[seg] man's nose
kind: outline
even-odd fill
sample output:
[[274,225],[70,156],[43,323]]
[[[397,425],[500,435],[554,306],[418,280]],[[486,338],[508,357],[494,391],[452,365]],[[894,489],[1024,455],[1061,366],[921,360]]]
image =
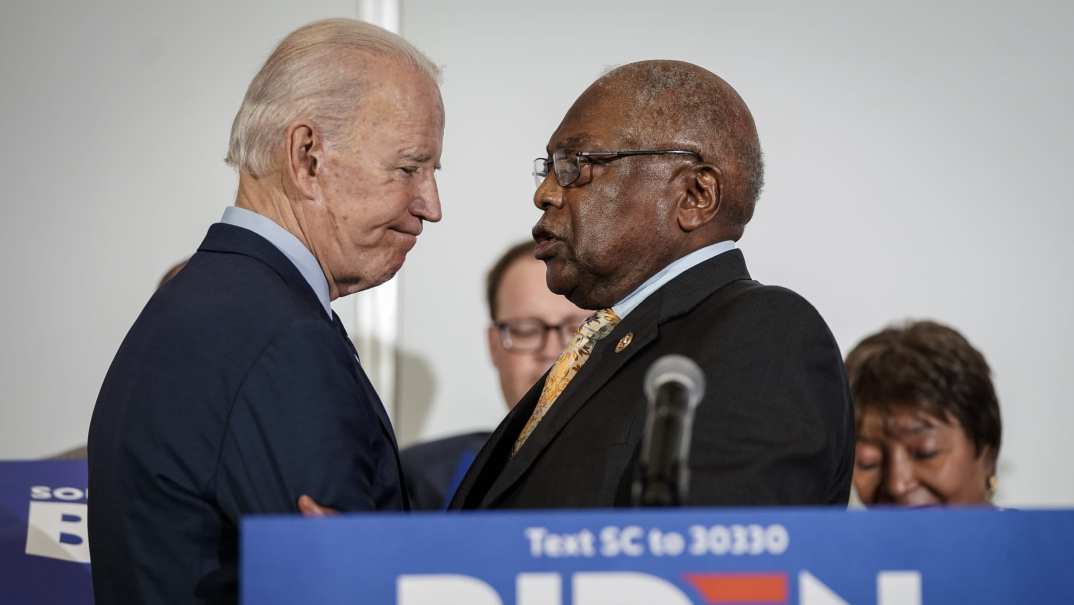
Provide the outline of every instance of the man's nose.
[[442,218],[442,210],[436,180],[434,175],[431,174],[426,181],[422,183],[412,204],[411,210],[414,215],[426,221],[433,222],[439,222]]
[[891,499],[896,502],[912,490],[917,485],[913,465],[907,454],[896,451],[887,456],[884,467],[884,475],[882,479],[882,488]]
[[562,207],[562,197],[563,189],[556,180],[554,173],[550,172],[544,179],[538,187],[534,196],[534,204],[538,209],[543,210],[550,206],[558,207]]

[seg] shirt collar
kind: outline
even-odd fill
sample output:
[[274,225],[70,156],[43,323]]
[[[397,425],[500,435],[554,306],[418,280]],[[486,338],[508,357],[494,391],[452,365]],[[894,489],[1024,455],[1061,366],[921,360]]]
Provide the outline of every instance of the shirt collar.
[[725,240],[704,247],[694,251],[674,261],[653,275],[612,307],[616,314],[622,319],[662,286],[687,270],[703,262],[736,248],[736,243],[731,240]]
[[259,235],[268,241],[289,259],[310,286],[327,313],[331,318],[330,293],[328,283],[323,271],[316,258],[297,237],[270,219],[253,211],[233,206],[225,209],[221,222],[227,224],[249,230]]

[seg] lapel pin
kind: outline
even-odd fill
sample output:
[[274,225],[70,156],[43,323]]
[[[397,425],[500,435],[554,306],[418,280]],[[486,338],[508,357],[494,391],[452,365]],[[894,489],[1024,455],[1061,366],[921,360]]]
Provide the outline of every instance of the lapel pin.
[[615,353],[619,353],[628,347],[631,343],[633,339],[633,332],[629,332],[621,338],[617,344],[615,348]]

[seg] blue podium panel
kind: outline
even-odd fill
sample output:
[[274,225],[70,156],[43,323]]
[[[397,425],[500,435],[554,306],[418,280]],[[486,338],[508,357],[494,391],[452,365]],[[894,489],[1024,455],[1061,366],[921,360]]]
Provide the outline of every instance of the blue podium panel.
[[87,604],[93,603],[87,535],[87,466],[84,460],[61,461],[0,462],[0,577],[0,604],[40,603]]
[[619,511],[356,515],[325,519],[254,517],[242,522],[241,599],[245,605],[284,603],[433,605],[648,605],[776,603],[819,605],[878,603],[885,605],[957,604],[1074,603],[1074,511],[916,510],[841,511],[818,509],[683,509],[658,511]]

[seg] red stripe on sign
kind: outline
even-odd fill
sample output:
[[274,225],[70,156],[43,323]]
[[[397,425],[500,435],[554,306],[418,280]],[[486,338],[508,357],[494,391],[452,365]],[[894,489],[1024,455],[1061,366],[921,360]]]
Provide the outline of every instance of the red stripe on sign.
[[751,604],[758,603],[786,603],[788,596],[788,579],[786,573],[740,573],[736,574],[716,573],[685,574],[685,579],[702,595],[706,602],[714,604],[733,603]]

